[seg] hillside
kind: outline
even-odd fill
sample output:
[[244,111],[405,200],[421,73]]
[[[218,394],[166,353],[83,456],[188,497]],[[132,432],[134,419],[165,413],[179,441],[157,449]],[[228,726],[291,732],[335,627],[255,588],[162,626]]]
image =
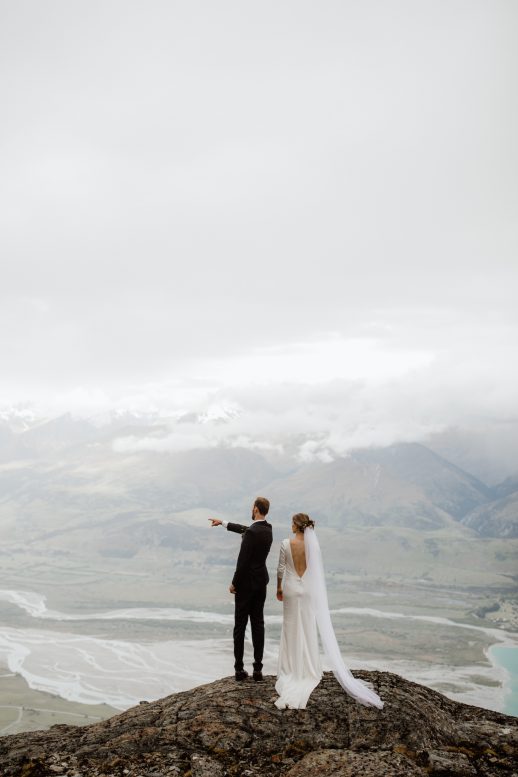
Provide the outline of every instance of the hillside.
[[510,476],[496,486],[495,486],[494,490],[495,496],[501,498],[507,496],[514,493],[518,493],[518,475]]
[[481,506],[470,512],[462,518],[462,523],[469,528],[473,529],[482,536],[491,537],[497,536],[503,538],[518,538],[518,491],[514,491],[503,497]]
[[452,701],[432,690],[390,673],[361,671],[357,675],[372,682],[386,703],[381,711],[355,704],[343,691],[329,672],[311,696],[307,709],[280,711],[275,708],[274,677],[267,677],[263,684],[248,682],[238,684],[230,677],[150,703],[144,703],[102,722],[84,727],[57,725],[46,731],[27,733],[0,738],[1,777],[46,777],[50,775],[87,775],[91,777],[122,777],[178,775],[193,777],[278,777],[304,777],[317,774],[321,777],[435,777],[477,775],[492,777],[513,776],[518,754],[518,722],[515,718]]
[[474,477],[417,443],[393,445],[382,449],[368,449],[353,451],[349,456],[327,463],[306,465],[295,472],[271,483],[263,489],[280,509],[302,510],[318,517],[326,523],[335,526],[367,526],[394,525],[426,530],[443,528],[458,520],[467,512],[493,499],[492,491]]
[[195,526],[171,525],[172,517],[191,510],[205,510],[244,522],[248,519],[251,501],[256,494],[266,494],[272,502],[271,517],[275,525],[288,524],[289,516],[298,510],[313,514],[321,527],[362,531],[385,528],[456,535],[494,537],[515,537],[513,480],[494,490],[419,443],[404,443],[380,449],[362,449],[328,463],[272,462],[259,452],[240,447],[218,447],[180,451],[147,449],[149,444],[160,444],[168,432],[164,420],[121,416],[101,426],[64,416],[15,432],[4,422],[0,428],[0,538],[6,551],[33,548],[64,555],[80,547],[88,554],[129,558],[146,548],[171,547],[193,550],[201,545]]

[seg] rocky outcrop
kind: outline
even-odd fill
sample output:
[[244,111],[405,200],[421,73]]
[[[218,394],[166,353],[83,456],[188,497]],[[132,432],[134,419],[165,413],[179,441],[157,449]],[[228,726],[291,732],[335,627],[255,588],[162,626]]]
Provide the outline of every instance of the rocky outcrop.
[[4,777],[45,777],[59,774],[80,777],[250,777],[304,777],[315,774],[319,777],[405,777],[415,775],[438,777],[480,775],[518,777],[518,720],[513,717],[451,701],[439,693],[390,673],[357,671],[356,675],[371,682],[386,703],[382,711],[358,705],[344,693],[332,675],[327,673],[311,697],[306,710],[276,710],[273,677],[267,677],[264,683],[237,683],[231,677],[150,703],[144,703],[105,721],[85,727],[57,725],[46,731],[26,733],[0,738],[0,774]]

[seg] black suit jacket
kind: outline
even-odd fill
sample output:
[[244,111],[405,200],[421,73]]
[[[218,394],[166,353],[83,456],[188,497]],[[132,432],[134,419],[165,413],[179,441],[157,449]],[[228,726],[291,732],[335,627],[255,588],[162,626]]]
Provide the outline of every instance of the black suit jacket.
[[250,527],[228,522],[227,530],[242,534],[242,542],[232,583],[238,593],[249,590],[257,590],[266,586],[270,580],[266,566],[266,561],[272,542],[272,526],[264,520],[254,521]]

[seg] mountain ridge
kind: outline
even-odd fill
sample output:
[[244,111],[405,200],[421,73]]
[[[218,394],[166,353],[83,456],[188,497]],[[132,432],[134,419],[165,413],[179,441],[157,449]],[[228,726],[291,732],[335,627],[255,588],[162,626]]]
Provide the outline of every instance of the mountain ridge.
[[[260,452],[245,447],[217,446],[180,451],[139,449],[137,441],[168,438],[161,421],[123,416],[100,428],[66,414],[16,434],[0,423],[0,483],[3,509],[11,514],[31,514],[32,505],[48,506],[58,517],[61,510],[67,524],[76,522],[84,514],[142,511],[175,512],[202,507],[236,518],[248,514],[252,497],[264,493],[270,498],[275,518],[300,511],[312,514],[324,525],[343,527],[401,526],[429,532],[457,524],[484,537],[517,537],[518,523],[513,500],[500,501],[516,492],[517,482],[512,477],[492,488],[420,443],[398,443],[382,448],[361,448],[330,461],[278,466]],[[128,450],[116,448],[116,443],[129,437],[134,441]]]
[[307,464],[294,472],[272,482],[263,488],[273,501],[287,510],[291,504],[307,505],[303,512],[314,513],[331,525],[356,525],[373,526],[387,524],[429,529],[447,526],[449,521],[460,521],[466,513],[495,499],[493,491],[476,478],[419,443],[400,443],[384,448],[359,449],[328,463]]

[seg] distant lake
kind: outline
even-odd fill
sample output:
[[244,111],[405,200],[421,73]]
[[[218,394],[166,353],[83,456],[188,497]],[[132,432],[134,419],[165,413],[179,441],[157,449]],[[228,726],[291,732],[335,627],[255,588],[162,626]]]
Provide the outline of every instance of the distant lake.
[[506,646],[497,645],[491,647],[490,651],[494,659],[509,673],[510,677],[509,684],[506,684],[506,693],[504,701],[504,712],[511,715],[518,716],[518,647]]

